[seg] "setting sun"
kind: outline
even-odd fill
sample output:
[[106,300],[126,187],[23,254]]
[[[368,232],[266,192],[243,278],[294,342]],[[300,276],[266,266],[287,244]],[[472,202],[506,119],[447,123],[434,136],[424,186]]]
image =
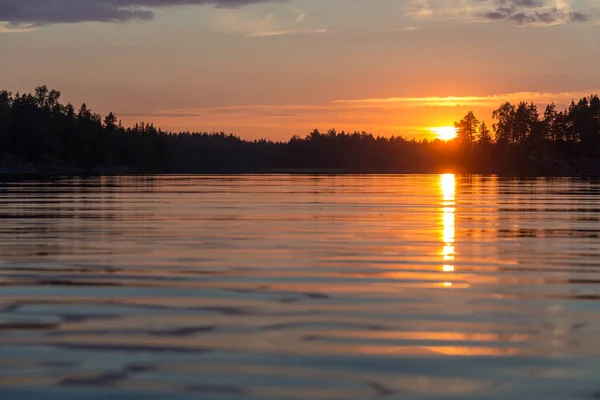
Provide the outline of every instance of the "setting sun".
[[442,127],[437,127],[431,128],[431,132],[432,131],[438,135],[438,139],[446,141],[456,138],[457,134],[456,128],[451,126],[446,126]]

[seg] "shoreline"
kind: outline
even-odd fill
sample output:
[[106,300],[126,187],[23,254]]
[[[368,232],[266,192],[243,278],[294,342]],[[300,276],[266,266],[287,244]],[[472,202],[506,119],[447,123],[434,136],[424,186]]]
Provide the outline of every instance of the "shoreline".
[[34,178],[43,177],[47,178],[70,177],[123,176],[138,176],[151,175],[164,176],[221,175],[303,175],[324,176],[339,175],[337,176],[352,175],[437,175],[444,174],[513,177],[532,178],[579,178],[586,179],[600,178],[600,170],[576,171],[571,171],[572,173],[555,173],[535,171],[512,172],[504,171],[486,171],[418,170],[398,170],[394,171],[388,170],[362,169],[332,169],[310,168],[287,169],[275,168],[245,169],[227,169],[192,171],[148,171],[125,167],[103,167],[86,169],[66,167],[48,168],[29,167],[12,169],[0,168],[0,179],[13,178]]
[[476,175],[510,177],[547,177],[600,178],[600,166],[593,164],[575,166],[566,162],[543,166],[526,168],[518,171],[510,168],[482,168],[454,167],[450,165],[446,167],[435,166],[429,167],[421,165],[408,168],[318,168],[300,167],[296,168],[256,167],[220,167],[216,166],[196,169],[192,168],[170,168],[160,169],[133,167],[126,165],[111,165],[97,164],[86,166],[69,166],[53,160],[41,161],[28,161],[21,158],[5,154],[0,160],[0,178],[50,177],[89,176],[148,175],[316,175],[415,175],[451,173],[459,175]]

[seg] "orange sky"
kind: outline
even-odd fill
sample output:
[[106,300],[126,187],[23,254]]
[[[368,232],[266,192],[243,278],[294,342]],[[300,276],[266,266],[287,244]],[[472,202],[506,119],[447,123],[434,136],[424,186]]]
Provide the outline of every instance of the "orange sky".
[[474,110],[476,114],[491,127],[493,122],[491,118],[492,110],[496,108],[504,101],[518,102],[522,100],[533,101],[540,105],[540,114],[542,114],[544,105],[554,101],[565,108],[571,99],[586,96],[586,92],[540,94],[538,93],[517,93],[477,97],[453,97],[441,98],[437,97],[340,100],[310,105],[260,105],[168,110],[148,114],[124,116],[124,123],[134,123],[140,120],[152,120],[159,126],[169,127],[177,131],[191,129],[199,120],[208,121],[208,125],[204,125],[206,130],[219,130],[228,125],[233,132],[245,132],[245,136],[251,138],[271,137],[280,138],[288,138],[295,134],[302,136],[316,128],[324,131],[330,128],[335,128],[339,131],[363,130],[386,136],[399,135],[412,138],[436,138],[433,127],[450,126],[470,110]]
[[504,101],[536,101],[542,107],[551,100],[564,107],[571,99],[599,92],[598,0],[543,0],[525,6],[517,0],[507,0],[501,16],[497,0],[378,0],[375,5],[372,0],[290,0],[285,2],[232,0],[121,1],[117,2],[87,1],[78,8],[53,6],[43,0],[27,0],[28,9],[21,0],[8,0],[11,6],[0,13],[0,54],[4,55],[0,68],[0,88],[23,92],[43,83],[62,92],[64,100],[78,105],[85,101],[96,113],[116,112],[125,124],[149,120],[168,130],[226,131],[248,138],[287,139],[295,134],[303,136],[313,129],[364,130],[377,134],[432,138],[429,127],[450,125],[471,110],[491,125],[491,110]]

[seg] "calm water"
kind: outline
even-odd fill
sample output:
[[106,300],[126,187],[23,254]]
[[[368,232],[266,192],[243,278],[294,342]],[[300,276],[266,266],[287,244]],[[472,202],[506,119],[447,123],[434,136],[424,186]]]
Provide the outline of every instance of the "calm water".
[[510,399],[600,399],[600,183],[568,179],[509,180],[489,177],[423,175],[419,176],[272,176],[122,177],[0,183],[0,399],[9,399],[339,399]]

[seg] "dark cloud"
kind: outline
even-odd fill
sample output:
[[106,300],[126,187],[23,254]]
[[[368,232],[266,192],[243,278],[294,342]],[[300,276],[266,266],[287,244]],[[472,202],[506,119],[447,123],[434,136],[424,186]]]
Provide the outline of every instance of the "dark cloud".
[[5,22],[12,26],[39,26],[62,23],[72,23],[92,21],[109,22],[120,22],[132,20],[148,20],[154,17],[154,9],[159,8],[187,5],[211,5],[217,7],[234,8],[246,5],[269,2],[278,2],[284,0],[0,0],[0,21]]
[[498,0],[495,2],[504,8],[512,9],[515,8],[530,8],[543,7],[544,5],[543,1],[539,0]]
[[580,12],[572,12],[571,11],[570,16],[571,21],[578,22],[583,22],[587,21],[591,19],[591,16],[585,14]]
[[492,11],[484,14],[484,17],[491,20],[504,20],[505,18],[505,14],[501,12],[497,11]]
[[493,0],[494,9],[483,14],[483,17],[489,20],[514,22],[520,25],[533,24],[549,24],[569,22],[584,22],[590,20],[592,16],[579,12],[566,11],[555,7],[548,7],[544,0]]

